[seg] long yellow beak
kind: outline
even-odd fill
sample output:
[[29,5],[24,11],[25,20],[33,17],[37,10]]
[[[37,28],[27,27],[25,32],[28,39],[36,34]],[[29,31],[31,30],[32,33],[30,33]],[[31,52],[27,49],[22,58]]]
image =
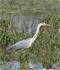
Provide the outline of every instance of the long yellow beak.
[[45,26],[50,26],[52,25],[46,24],[42,24]]

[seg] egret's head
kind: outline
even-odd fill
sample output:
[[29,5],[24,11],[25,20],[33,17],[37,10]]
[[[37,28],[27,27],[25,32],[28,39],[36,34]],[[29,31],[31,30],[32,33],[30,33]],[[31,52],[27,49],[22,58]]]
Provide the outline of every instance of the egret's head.
[[38,25],[43,26],[52,26],[50,25],[45,23],[41,23]]

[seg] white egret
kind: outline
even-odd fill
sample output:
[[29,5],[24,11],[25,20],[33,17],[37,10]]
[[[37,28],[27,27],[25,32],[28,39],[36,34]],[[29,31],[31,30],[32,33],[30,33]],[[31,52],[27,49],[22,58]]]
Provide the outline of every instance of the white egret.
[[7,50],[12,49],[18,49],[29,48],[35,40],[37,37],[39,30],[40,26],[51,26],[51,25],[43,23],[40,23],[37,27],[37,29],[35,35],[31,38],[29,38],[25,40],[20,41],[13,45],[8,47]]

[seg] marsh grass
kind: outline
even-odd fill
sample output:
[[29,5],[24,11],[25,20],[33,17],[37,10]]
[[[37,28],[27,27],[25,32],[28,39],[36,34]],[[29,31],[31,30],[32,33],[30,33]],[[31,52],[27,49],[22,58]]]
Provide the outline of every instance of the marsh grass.
[[[28,61],[29,63],[29,60],[33,60],[34,62],[37,61],[42,62],[45,69],[47,66],[47,68],[51,68],[54,63],[55,65],[58,61],[58,58],[60,58],[58,54],[60,51],[59,50],[60,46],[59,48],[60,44],[60,42],[58,41],[60,41],[56,34],[56,32],[54,31],[56,27],[55,25],[58,25],[60,21],[58,17],[60,16],[56,16],[56,19],[54,14],[54,16],[49,15],[51,16],[48,15],[48,18],[45,17],[44,20],[45,21],[53,26],[49,27],[46,27],[45,32],[44,29],[45,28],[41,27],[40,32],[37,38],[33,44],[32,44],[31,48],[28,48],[25,52],[24,54],[23,51],[20,50],[10,51],[6,54],[9,54],[12,59],[15,60],[21,61],[22,65],[22,68],[24,68],[26,64],[25,65],[25,61]],[[1,39],[0,40],[0,51],[1,53],[0,54],[3,55],[6,51],[5,50],[7,47],[8,46],[13,44],[17,42],[18,41],[23,40],[23,39],[28,37],[29,39],[29,35],[25,35],[27,36],[24,35],[24,30],[21,34],[21,32],[18,33],[15,28],[13,33],[13,29],[11,29],[15,27],[12,26],[9,30],[10,23],[9,25],[10,21],[11,20],[7,20],[7,24],[6,22],[5,24],[6,20],[2,20],[1,18],[0,23],[1,21],[0,28],[1,34],[0,35]],[[2,57],[4,56],[0,57],[0,61],[9,61],[9,60],[6,56]],[[15,53],[16,51],[16,55]],[[54,21],[55,20],[57,21]]]
[[[33,35],[33,31],[31,34],[27,34],[25,37],[24,32],[25,34],[24,29],[23,25],[24,26],[25,25],[25,21],[24,19],[22,27],[22,33],[20,30],[18,34],[18,31],[16,31],[16,27],[13,25],[16,24],[12,22],[11,19],[4,20],[3,17],[0,21],[0,52],[1,58],[0,56],[0,61],[5,61],[3,62],[10,61],[10,59],[3,54],[8,54],[12,59],[13,60],[21,61],[22,69],[20,70],[24,69],[25,70],[24,68],[27,60],[28,64],[30,59],[31,60],[35,62],[38,61],[41,63],[42,62],[44,68],[48,68],[48,69],[52,67],[53,64],[57,64],[58,60],[59,57],[60,59],[60,49],[59,51],[60,47],[60,40],[57,35],[58,34],[57,30],[59,29],[60,25],[60,15],[57,13],[58,9],[54,11],[54,9],[53,11],[51,7],[50,9],[51,5],[50,3],[48,7],[46,7],[46,10],[50,11],[51,9],[51,13],[42,19],[43,20],[39,19],[36,21],[41,22],[43,21],[46,22],[46,23],[51,25],[51,27],[41,27],[40,32],[37,38],[30,48],[26,49],[26,51],[24,50],[21,51],[22,50],[16,50],[12,51],[11,49],[8,53],[6,50],[7,47],[13,44],[15,44],[15,43],[25,39],[30,38],[30,36],[33,37],[34,33]],[[8,5],[11,5],[9,6],[8,6],[8,10],[1,10],[0,13],[4,14],[3,13],[5,12],[5,14],[12,14],[12,15],[17,13],[18,12],[20,12],[18,7],[12,5],[15,3],[11,1],[9,1]],[[22,11],[23,9],[26,10],[32,9],[33,10],[33,9],[37,12],[33,11],[36,13],[33,14],[36,15],[40,13],[41,11],[39,10],[39,13],[38,10],[35,9],[37,8],[33,8],[36,6],[35,3],[37,2],[31,1],[30,4],[32,6],[28,7],[25,8],[25,2],[18,2],[18,0],[17,0],[17,4],[16,5],[23,4],[23,7],[22,5],[20,6]],[[0,7],[1,9],[4,8],[5,5],[3,3]],[[42,5],[38,6],[40,5],[37,5],[38,9],[39,9],[40,9],[41,6]],[[15,12],[15,11],[12,10],[16,8],[18,11]],[[25,26],[26,30],[28,30],[28,28],[29,27]],[[44,6],[43,4],[42,9]],[[24,51],[26,52],[24,53],[23,51]],[[10,8],[10,12],[9,10]],[[26,13],[25,14],[26,16]]]

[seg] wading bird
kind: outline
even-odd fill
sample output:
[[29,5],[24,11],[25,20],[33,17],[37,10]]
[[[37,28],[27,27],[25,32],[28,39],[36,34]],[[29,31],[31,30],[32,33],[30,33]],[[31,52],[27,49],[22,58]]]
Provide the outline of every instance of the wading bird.
[[31,38],[29,38],[25,40],[20,41],[13,45],[8,47],[7,50],[12,49],[21,49],[26,48],[24,49],[31,47],[32,43],[34,42],[37,37],[39,30],[40,26],[51,26],[51,25],[43,23],[40,23],[37,27],[37,29],[35,35]]

